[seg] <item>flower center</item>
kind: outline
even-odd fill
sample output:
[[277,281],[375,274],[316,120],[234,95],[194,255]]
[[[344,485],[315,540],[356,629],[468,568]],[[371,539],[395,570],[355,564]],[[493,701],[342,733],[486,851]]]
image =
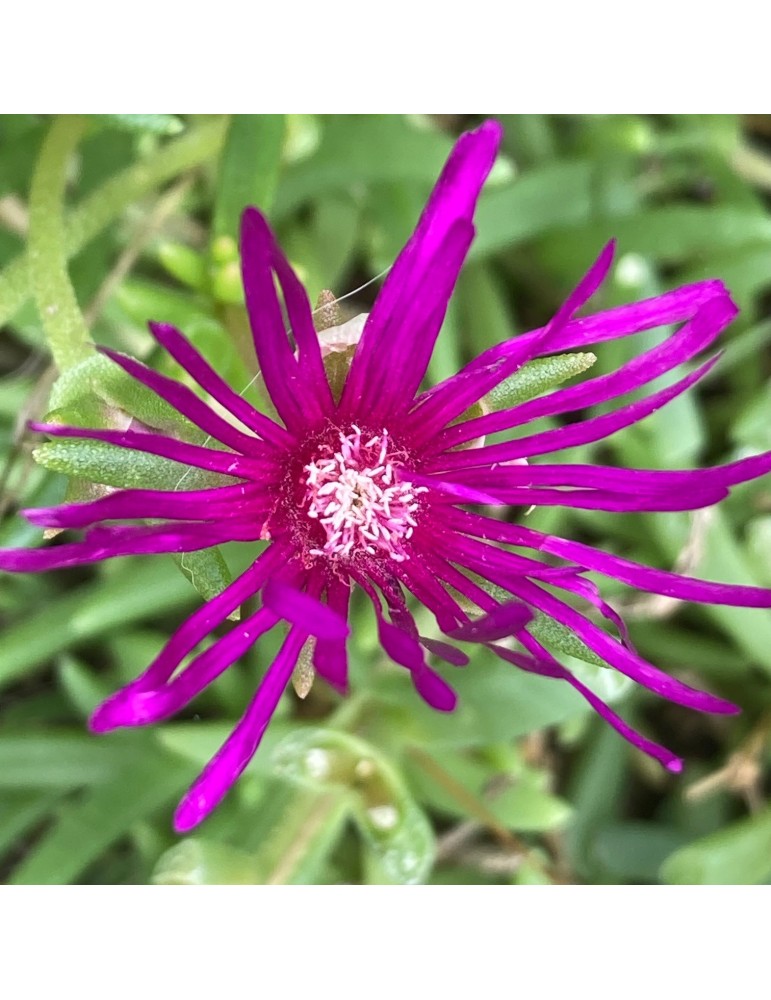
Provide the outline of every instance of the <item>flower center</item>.
[[396,479],[394,462],[389,457],[389,436],[386,430],[369,437],[357,425],[353,425],[349,434],[339,433],[339,446],[325,445],[316,459],[305,467],[307,514],[322,526],[326,535],[326,541],[322,548],[311,549],[309,554],[341,559],[354,557],[357,553],[384,554],[398,562],[408,558],[403,543],[410,538],[416,525],[415,515],[419,507],[417,497],[428,489]]

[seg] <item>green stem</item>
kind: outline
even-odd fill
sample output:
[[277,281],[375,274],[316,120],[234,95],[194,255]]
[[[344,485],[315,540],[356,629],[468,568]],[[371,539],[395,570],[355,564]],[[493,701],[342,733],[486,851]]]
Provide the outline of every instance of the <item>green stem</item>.
[[68,167],[71,157],[86,129],[88,122],[84,116],[64,115],[55,119],[44,141],[31,184],[29,210],[28,272],[30,285],[35,299],[43,328],[57,366],[62,371],[85,359],[91,352],[93,345],[68,274],[63,206]]
[[[64,243],[66,256],[69,260],[113,221],[121,215],[130,204],[151,192],[170,179],[199,165],[217,154],[224,140],[225,120],[219,119],[201,124],[178,139],[164,146],[150,157],[131,166],[106,182],[69,214],[64,225]],[[0,325],[9,321],[24,304],[30,293],[29,256],[22,254],[9,264],[0,275]]]

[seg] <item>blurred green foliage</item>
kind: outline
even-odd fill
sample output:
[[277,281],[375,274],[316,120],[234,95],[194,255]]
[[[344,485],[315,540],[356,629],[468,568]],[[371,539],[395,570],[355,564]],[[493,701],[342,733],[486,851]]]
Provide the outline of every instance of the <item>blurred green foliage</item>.
[[[568,662],[641,728],[687,758],[686,774],[675,779],[631,749],[560,683],[523,674],[482,652],[453,679],[462,701],[455,715],[438,716],[418,701],[404,672],[384,661],[365,601],[353,601],[352,697],[344,702],[318,681],[305,701],[288,692],[254,761],[227,800],[193,837],[175,839],[170,822],[174,804],[238,719],[279,639],[269,635],[175,721],[146,730],[91,737],[84,722],[97,701],[141,671],[200,597],[169,556],[35,576],[0,576],[0,879],[14,883],[549,882],[767,882],[771,876],[771,820],[766,798],[771,720],[771,622],[767,612],[679,605],[603,583],[603,591],[624,610],[641,652],[664,668],[735,699],[745,711],[734,719],[704,717],[637,692],[612,672],[568,657]],[[180,378],[187,376],[154,348],[146,320],[175,322],[231,384],[258,403],[238,271],[236,221],[245,200],[266,210],[313,300],[325,288],[344,295],[383,272],[406,240],[457,133],[479,120],[465,117],[247,116],[233,118],[117,115],[75,119],[0,115],[0,545],[42,545],[42,533],[21,521],[15,510],[87,495],[90,469],[111,461],[110,483],[175,485],[184,470],[104,450],[33,441],[24,423],[50,411],[106,424],[116,409],[146,415],[156,427],[175,419],[100,359],[90,358],[90,341],[121,348]],[[771,213],[771,117],[505,116],[504,152],[480,200],[476,239],[430,367],[431,380],[441,379],[489,345],[546,321],[607,239],[616,235],[620,249],[611,280],[593,301],[599,309],[707,276],[726,280],[743,312],[724,338],[724,360],[699,389],[613,439],[572,451],[570,460],[669,468],[712,463],[771,448]],[[556,509],[535,510],[528,523],[657,565],[729,582],[771,584],[771,489],[762,482],[739,487],[717,512],[634,516]],[[188,560],[182,570],[208,596],[254,557],[255,548],[242,545]],[[666,330],[600,346],[593,373],[613,370]],[[368,308],[377,287],[369,285],[344,302],[351,315]],[[50,395],[54,375],[46,338],[67,375]],[[75,329],[84,348],[71,357],[60,346]],[[569,635],[551,639],[579,657],[581,646]]]

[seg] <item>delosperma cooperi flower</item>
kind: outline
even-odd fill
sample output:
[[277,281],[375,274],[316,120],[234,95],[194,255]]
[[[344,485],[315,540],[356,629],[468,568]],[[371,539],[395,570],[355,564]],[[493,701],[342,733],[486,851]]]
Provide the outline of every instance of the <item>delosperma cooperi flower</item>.
[[[721,281],[702,281],[632,305],[574,318],[607,275],[614,251],[610,243],[548,325],[495,346],[433,389],[420,389],[450,297],[474,235],[473,216],[478,195],[497,154],[501,128],[491,121],[459,139],[411,238],[394,264],[364,325],[339,393],[330,382],[306,294],[259,210],[247,208],[242,219],[241,252],[244,287],[257,358],[276,419],[257,410],[223,381],[180,332],[165,324],[150,324],[152,335],[197,384],[197,391],[116,352],[103,353],[203,431],[209,443],[193,444],[149,429],[92,429],[37,423],[35,429],[50,436],[93,439],[221,476],[221,485],[195,490],[122,489],[92,501],[23,512],[34,524],[57,529],[86,529],[82,539],[31,551],[0,552],[0,569],[38,572],[125,555],[194,551],[232,541],[265,542],[265,548],[244,573],[186,620],[143,674],[98,707],[90,723],[95,732],[152,723],[176,713],[282,620],[289,630],[244,716],[182,801],[174,820],[179,831],[194,827],[216,806],[251,759],[306,644],[311,643],[315,671],[341,693],[347,690],[346,636],[350,595],[357,585],[371,600],[384,653],[409,671],[420,697],[441,712],[455,708],[453,687],[428,662],[427,653],[458,666],[469,661],[459,644],[482,643],[518,668],[569,683],[626,739],[674,772],[683,766],[674,754],[637,733],[536,639],[529,626],[537,611],[566,627],[603,661],[644,687],[676,703],[707,712],[732,713],[737,708],[717,696],[695,690],[647,662],[633,649],[619,614],[605,602],[587,572],[598,572],[632,587],[682,600],[764,608],[771,606],[769,590],[705,582],[654,568],[478,510],[556,505],[616,512],[689,510],[715,504],[734,486],[771,470],[771,452],[706,470],[666,471],[541,462],[541,455],[600,440],[643,419],[694,385],[717,361],[713,356],[667,386],[593,417],[497,443],[486,443],[485,436],[617,399],[652,382],[709,347],[737,312]],[[503,409],[480,405],[495,388],[533,359],[666,325],[681,324],[675,333],[614,371]],[[241,605],[258,596],[259,607],[187,661],[190,654]],[[443,638],[420,636],[410,608],[412,598],[431,611]]]

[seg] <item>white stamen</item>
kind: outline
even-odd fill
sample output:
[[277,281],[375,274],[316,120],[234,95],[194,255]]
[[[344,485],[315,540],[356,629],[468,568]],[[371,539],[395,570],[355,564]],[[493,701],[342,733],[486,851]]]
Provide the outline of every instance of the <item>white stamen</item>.
[[361,427],[351,424],[351,433],[340,433],[338,450],[326,445],[317,459],[304,467],[308,516],[324,527],[327,539],[322,549],[310,549],[310,555],[337,558],[347,558],[359,551],[372,555],[383,553],[398,563],[409,557],[403,550],[403,543],[411,537],[417,524],[414,516],[420,507],[418,496],[427,492],[427,488],[396,480],[394,463],[388,459],[389,437],[386,430],[363,443]]

